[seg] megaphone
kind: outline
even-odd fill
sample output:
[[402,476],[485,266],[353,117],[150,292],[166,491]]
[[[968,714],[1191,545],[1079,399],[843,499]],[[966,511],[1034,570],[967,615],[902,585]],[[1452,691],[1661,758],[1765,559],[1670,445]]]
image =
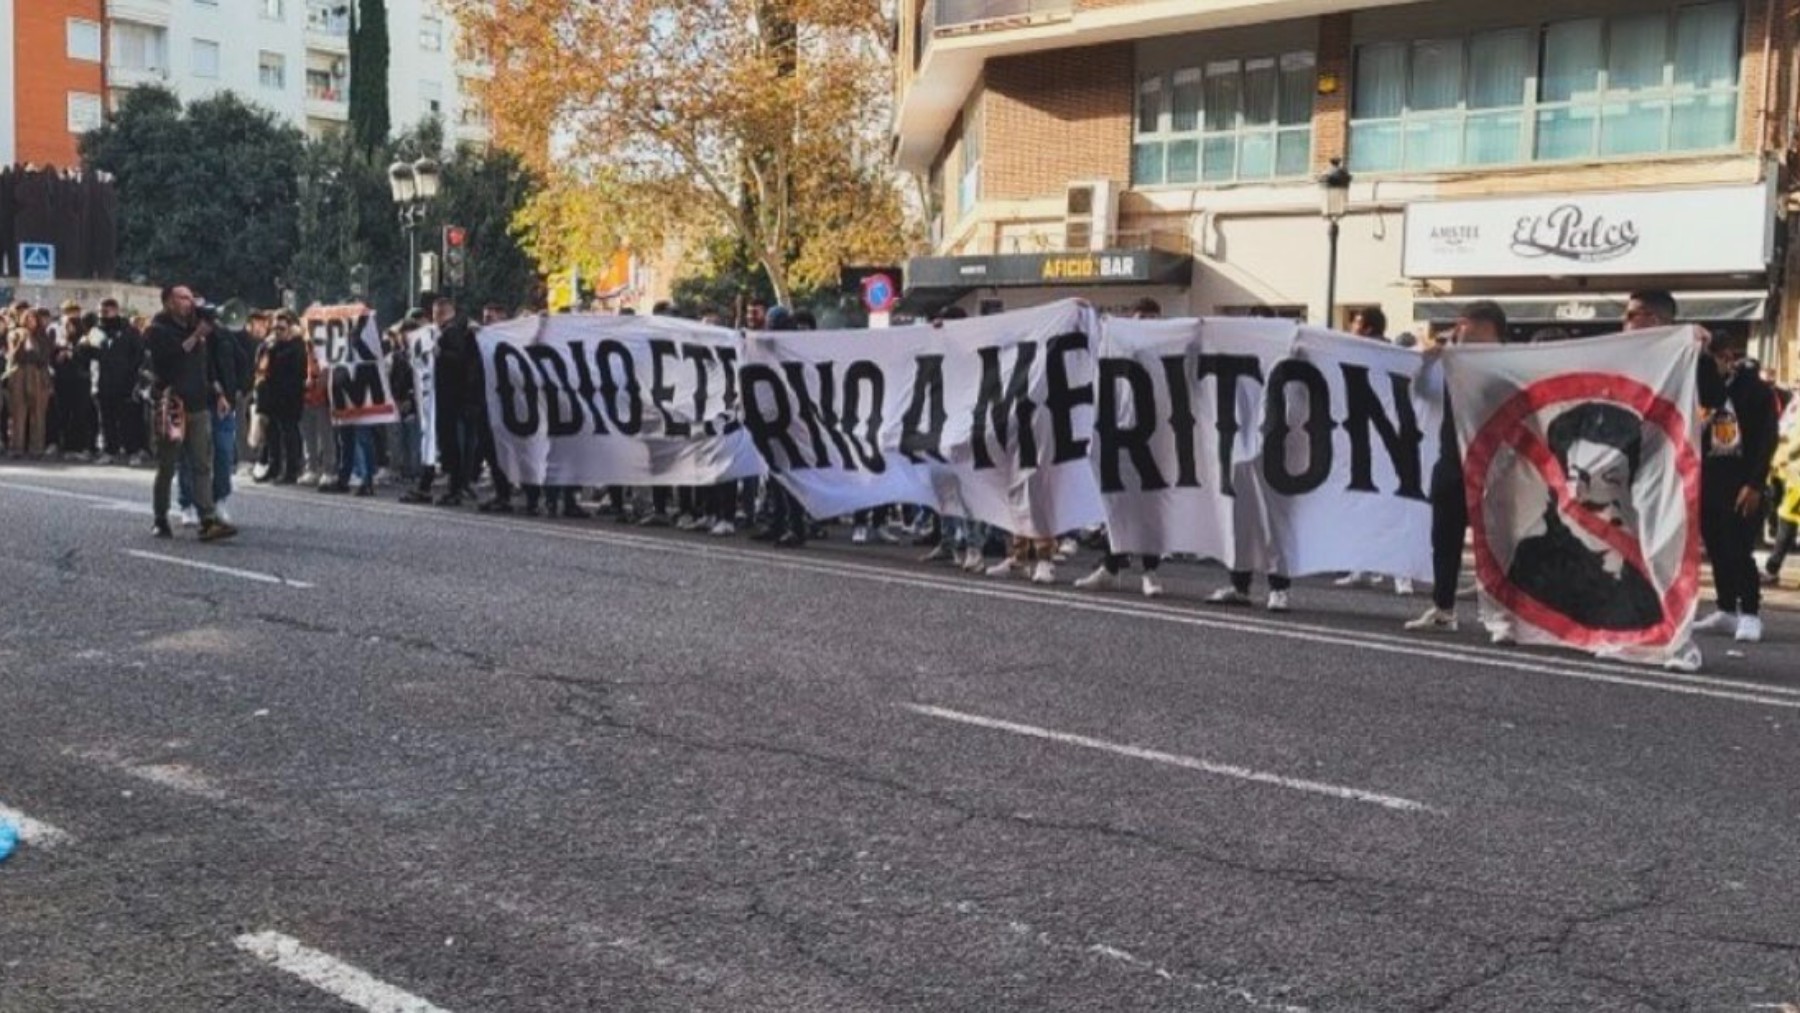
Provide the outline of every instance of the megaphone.
[[220,323],[226,328],[233,330],[242,330],[247,323],[253,308],[241,298],[234,297],[219,307],[218,316]]

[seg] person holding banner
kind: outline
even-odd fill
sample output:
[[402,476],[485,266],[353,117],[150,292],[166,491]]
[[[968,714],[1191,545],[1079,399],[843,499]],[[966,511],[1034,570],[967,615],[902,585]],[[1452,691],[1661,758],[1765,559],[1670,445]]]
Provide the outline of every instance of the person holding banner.
[[1696,631],[1732,634],[1738,642],[1755,643],[1762,639],[1763,628],[1760,616],[1760,580],[1753,555],[1761,530],[1767,477],[1774,457],[1778,422],[1773,392],[1753,364],[1744,364],[1742,347],[1723,333],[1712,335],[1707,352],[1724,382],[1725,398],[1707,414],[1702,433],[1701,529],[1707,555],[1712,565],[1717,604],[1715,613],[1693,624]]
[[[1417,631],[1454,632],[1460,627],[1455,605],[1462,567],[1463,553],[1470,521],[1462,465],[1462,452],[1456,433],[1454,413],[1446,390],[1438,460],[1433,468],[1430,483],[1432,564],[1434,578],[1431,606],[1420,617],[1407,623],[1405,629]],[[1481,300],[1466,305],[1456,321],[1451,340],[1459,344],[1504,344],[1508,324],[1503,308],[1490,300]]]
[[[1108,551],[1098,568],[1087,576],[1075,580],[1074,585],[1077,589],[1090,590],[1118,587],[1123,569],[1129,564],[1129,555]],[[1146,553],[1140,558],[1143,570],[1142,593],[1149,598],[1159,597],[1165,592],[1157,572],[1161,563],[1161,556]],[[1135,319],[1162,319],[1161,305],[1153,298],[1144,297],[1135,304],[1131,317]]]

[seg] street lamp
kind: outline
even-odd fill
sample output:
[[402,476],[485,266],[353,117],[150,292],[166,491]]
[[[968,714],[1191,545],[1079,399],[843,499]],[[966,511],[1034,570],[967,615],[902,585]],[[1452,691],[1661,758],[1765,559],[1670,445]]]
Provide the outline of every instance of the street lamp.
[[1322,195],[1322,215],[1328,221],[1329,255],[1326,313],[1326,327],[1335,326],[1337,269],[1340,223],[1347,211],[1352,175],[1343,165],[1341,158],[1331,158],[1330,169],[1319,178]]
[[438,164],[429,158],[421,158],[413,162],[394,162],[388,171],[392,198],[398,209],[399,222],[408,239],[408,287],[407,310],[412,310],[417,302],[418,267],[417,230],[424,217],[427,205],[439,195],[441,174]]

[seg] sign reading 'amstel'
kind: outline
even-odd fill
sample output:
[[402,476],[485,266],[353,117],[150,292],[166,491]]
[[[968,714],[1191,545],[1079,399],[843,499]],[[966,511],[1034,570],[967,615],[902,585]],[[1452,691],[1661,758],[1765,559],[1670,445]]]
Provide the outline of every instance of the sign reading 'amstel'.
[[1413,278],[1584,276],[1746,273],[1762,272],[1773,254],[1772,190],[1762,185],[1673,190],[1552,195],[1520,199],[1420,202],[1409,205],[1406,213],[1404,273]]

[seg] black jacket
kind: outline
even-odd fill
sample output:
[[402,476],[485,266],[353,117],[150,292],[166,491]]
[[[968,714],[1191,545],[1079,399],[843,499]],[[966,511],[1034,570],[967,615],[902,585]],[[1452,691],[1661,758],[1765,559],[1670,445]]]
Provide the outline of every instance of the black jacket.
[[[1734,490],[1748,484],[1760,489],[1765,486],[1778,442],[1779,414],[1773,390],[1760,376],[1755,367],[1742,367],[1733,370],[1720,387],[1735,414],[1741,435],[1739,454],[1715,457],[1712,453],[1713,435],[1712,426],[1703,427],[1702,437],[1703,459],[1703,476],[1711,483],[1727,484]],[[1703,361],[1717,375],[1716,366],[1708,359]]]
[[254,377],[254,342],[245,332],[216,327],[208,343],[213,378],[220,388],[234,397],[251,389]]
[[465,316],[457,316],[443,326],[440,332],[434,376],[435,398],[437,404],[465,409],[485,404],[485,393],[481,385],[480,355],[475,336],[476,329]]
[[259,351],[258,379],[255,392],[257,413],[284,420],[298,420],[303,413],[305,388],[310,350],[306,339],[267,341]]
[[146,331],[145,339],[154,380],[153,395],[160,396],[164,391],[172,390],[182,401],[187,412],[207,411],[214,402],[212,363],[213,357],[208,350],[209,345],[223,336],[216,332],[190,352],[181,346],[194,332],[197,322],[182,324],[165,311],[157,314]]
[[145,359],[145,346],[143,337],[123,318],[102,319],[99,325],[102,336],[97,346],[98,376],[98,393],[103,398],[121,398],[130,394],[135,387]]

